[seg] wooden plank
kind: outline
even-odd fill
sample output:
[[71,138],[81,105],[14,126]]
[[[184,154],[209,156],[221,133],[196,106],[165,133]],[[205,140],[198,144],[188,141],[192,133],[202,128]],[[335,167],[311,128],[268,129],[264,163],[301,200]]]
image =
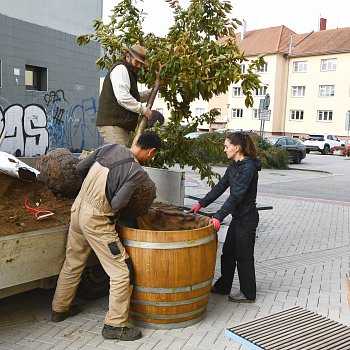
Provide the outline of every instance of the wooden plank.
[[244,345],[249,349],[280,350],[341,350],[350,349],[350,328],[344,325],[300,307],[297,307],[287,310],[242,324],[227,329],[225,334]]
[[324,331],[326,329],[330,327],[322,322],[314,322],[311,327],[304,328],[302,324],[297,331],[293,330],[290,332],[285,332],[284,338],[278,338],[270,341],[268,346],[271,346],[271,349],[278,349],[282,344],[286,350],[289,345],[290,347],[293,340],[293,344],[298,343],[298,344],[303,343],[304,337],[311,337],[319,333]]
[[[343,345],[345,342],[349,341],[349,333],[345,334],[341,331],[338,332],[334,334],[332,334],[322,335],[315,344],[306,346],[303,346],[303,350],[324,350],[328,347],[330,349],[334,349],[332,348],[339,345]],[[342,348],[346,350],[346,347]]]
[[346,273],[346,281],[347,293],[348,305],[350,308],[350,285],[348,273]]
[[270,315],[260,318],[256,320],[241,324],[231,328],[229,329],[236,332],[241,330],[244,329],[257,326],[264,323],[267,323],[276,319],[282,320],[292,316],[292,315],[300,313],[302,309],[298,306],[295,307],[287,310],[281,311],[275,314]]
[[347,340],[343,342],[342,343],[337,345],[338,346],[334,346],[332,345],[323,349],[324,350],[339,350],[350,349],[350,340]]
[[[271,336],[267,339],[257,339],[256,341],[263,346],[267,346],[270,345],[270,341],[276,339],[288,339],[289,344],[292,344],[292,341],[296,342],[297,341],[301,338],[306,338],[310,337],[309,332],[305,334],[306,333],[299,333],[299,336],[294,336],[292,331],[292,334],[288,333],[289,334],[285,337],[283,332],[277,332],[275,336]],[[336,325],[332,326],[329,326],[323,327],[323,332],[321,333],[317,331],[316,331],[312,333],[312,337],[319,337],[333,331],[336,326]],[[302,328],[302,323],[299,328],[299,329]],[[294,330],[296,329],[292,329],[290,330]]]
[[280,321],[272,322],[269,324],[262,327],[256,327],[256,332],[253,328],[249,332],[243,331],[238,333],[242,336],[250,337],[249,336],[253,335],[255,339],[264,339],[270,335],[274,336],[278,333],[285,333],[285,330],[294,330],[300,328],[301,326],[301,322],[303,322],[302,324],[305,325],[311,324],[317,320],[317,315],[310,317],[310,315],[303,315],[303,317],[292,318],[287,320],[283,321],[283,323]]
[[[308,334],[304,336],[302,334],[299,339],[292,343],[282,347],[276,349],[290,350],[297,349],[308,349],[312,350],[321,349],[323,350],[324,342],[326,342],[330,339],[335,335],[335,338],[339,337],[339,334],[343,334],[335,329],[335,325],[326,329],[323,329],[310,335]],[[320,348],[319,345],[321,344],[323,345]]]

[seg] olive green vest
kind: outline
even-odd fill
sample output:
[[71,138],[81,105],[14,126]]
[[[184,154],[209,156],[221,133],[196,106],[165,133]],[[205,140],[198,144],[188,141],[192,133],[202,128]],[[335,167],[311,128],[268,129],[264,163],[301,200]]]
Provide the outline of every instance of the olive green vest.
[[131,84],[130,93],[137,101],[140,101],[140,97],[137,85],[137,77],[132,71],[129,64],[124,59],[120,59],[110,69],[105,78],[99,100],[99,104],[96,121],[96,126],[118,126],[128,131],[134,131],[138,122],[138,113],[135,113],[128,110],[119,105],[115,97],[110,77],[110,74],[116,66],[122,64],[127,68]]

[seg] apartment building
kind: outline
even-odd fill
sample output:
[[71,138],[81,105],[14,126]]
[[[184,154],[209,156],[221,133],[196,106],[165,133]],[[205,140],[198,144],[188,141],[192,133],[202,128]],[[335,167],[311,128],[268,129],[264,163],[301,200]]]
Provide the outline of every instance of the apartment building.
[[350,77],[348,73],[350,62],[350,28],[340,28],[342,29],[322,30],[308,34],[293,36],[292,50],[288,54],[287,97],[284,118],[284,124],[282,130],[292,134],[315,133],[324,133],[335,134],[342,137],[348,135],[348,128],[347,115],[350,110]]
[[[319,31],[301,34],[296,33],[285,26],[281,26],[248,31],[244,29],[236,37],[239,46],[249,60],[254,60],[260,55],[264,55],[266,64],[258,73],[262,83],[259,89],[255,92],[253,108],[245,108],[244,97],[239,83],[230,86],[227,94],[216,97],[209,101],[195,101],[191,106],[191,110],[194,116],[199,111],[207,111],[213,108],[218,108],[221,112],[221,116],[217,118],[217,123],[232,129],[247,129],[260,130],[262,124],[259,115],[260,100],[269,94],[271,115],[269,120],[264,122],[264,131],[268,134],[283,134],[303,137],[310,133],[328,133],[335,134],[341,137],[346,137],[348,133],[347,115],[350,110],[350,79],[347,72],[350,65],[350,28],[345,28],[326,30],[326,21],[322,19]],[[167,113],[164,105],[159,98],[156,107],[162,109]],[[202,127],[208,129],[213,126],[205,125]],[[247,65],[242,65],[243,72]]]
[[60,147],[68,148],[73,151],[94,148],[100,144],[99,136],[95,126],[95,122],[99,93],[99,80],[100,74],[95,62],[100,55],[100,44],[94,43],[84,46],[77,46],[76,36],[94,31],[92,25],[93,20],[102,16],[102,0],[83,0],[52,2],[41,0],[0,0],[0,135],[5,136],[0,146],[0,151],[23,156],[33,156],[46,154],[49,150]]

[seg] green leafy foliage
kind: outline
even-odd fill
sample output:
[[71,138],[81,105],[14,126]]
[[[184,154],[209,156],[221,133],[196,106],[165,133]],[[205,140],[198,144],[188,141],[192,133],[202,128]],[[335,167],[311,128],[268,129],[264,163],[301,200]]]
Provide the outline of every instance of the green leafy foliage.
[[253,138],[255,143],[257,147],[258,158],[261,160],[261,164],[262,168],[271,169],[288,169],[289,159],[287,151],[283,147],[278,148],[274,146],[269,142],[258,135],[254,134]]
[[[224,151],[224,143],[227,133],[209,132],[211,133],[204,134],[193,140],[189,153],[189,156],[195,158],[205,164],[212,166],[227,166],[229,162]],[[251,134],[257,148],[258,157],[261,161],[262,168],[271,169],[288,169],[289,160],[287,151],[283,148],[279,148],[275,147],[265,140],[256,134]]]
[[[191,0],[188,8],[182,8],[176,0],[165,0],[173,10],[174,23],[169,29],[168,34],[164,37],[159,37],[152,33],[145,34],[142,29],[142,24],[145,14],[133,5],[133,0],[123,0],[116,5],[108,23],[104,24],[101,19],[96,19],[93,24],[96,33],[81,35],[77,38],[78,45],[83,45],[93,41],[101,42],[104,53],[95,63],[102,69],[110,67],[117,59],[122,52],[123,47],[128,47],[137,42],[148,49],[148,67],[140,72],[140,81],[149,87],[153,86],[155,79],[155,71],[161,67],[161,85],[159,91],[171,111],[171,115],[165,128],[159,130],[165,146],[153,163],[153,166],[166,167],[178,162],[180,166],[189,165],[194,169],[199,169],[202,178],[208,178],[208,183],[212,183],[212,177],[216,177],[208,164],[200,161],[195,157],[191,157],[189,150],[196,147],[196,141],[184,138],[185,134],[195,130],[198,125],[215,121],[215,110],[199,117],[192,117],[190,109],[190,103],[199,98],[208,101],[214,96],[227,92],[230,84],[241,81],[246,106],[253,106],[253,92],[260,86],[259,76],[255,73],[256,69],[264,65],[265,61],[262,57],[250,62],[246,74],[241,73],[241,64],[249,61],[239,49],[235,40],[235,31],[240,21],[230,17],[232,6],[228,1],[210,0]],[[179,128],[182,123],[189,126],[184,130]]]

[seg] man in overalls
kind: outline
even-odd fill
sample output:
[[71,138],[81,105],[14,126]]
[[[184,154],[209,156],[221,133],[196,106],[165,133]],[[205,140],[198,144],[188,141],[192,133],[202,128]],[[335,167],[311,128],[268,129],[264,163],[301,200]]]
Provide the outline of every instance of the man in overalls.
[[67,239],[66,258],[59,276],[55,293],[52,304],[52,322],[59,322],[80,312],[81,308],[77,305],[72,305],[81,277],[91,251],[94,251],[104,269],[110,278],[109,309],[106,315],[102,334],[105,339],[134,340],[141,338],[141,330],[129,327],[127,322],[134,275],[132,263],[121,242],[115,228],[115,222],[111,219],[121,209],[127,205],[131,196],[140,183],[145,171],[140,164],[152,159],[161,146],[161,140],[155,132],[145,132],[139,138],[136,144],[129,149],[123,145],[115,144],[107,144],[97,149],[78,163],[77,171],[84,179],[81,189],[71,209],[71,221]]

